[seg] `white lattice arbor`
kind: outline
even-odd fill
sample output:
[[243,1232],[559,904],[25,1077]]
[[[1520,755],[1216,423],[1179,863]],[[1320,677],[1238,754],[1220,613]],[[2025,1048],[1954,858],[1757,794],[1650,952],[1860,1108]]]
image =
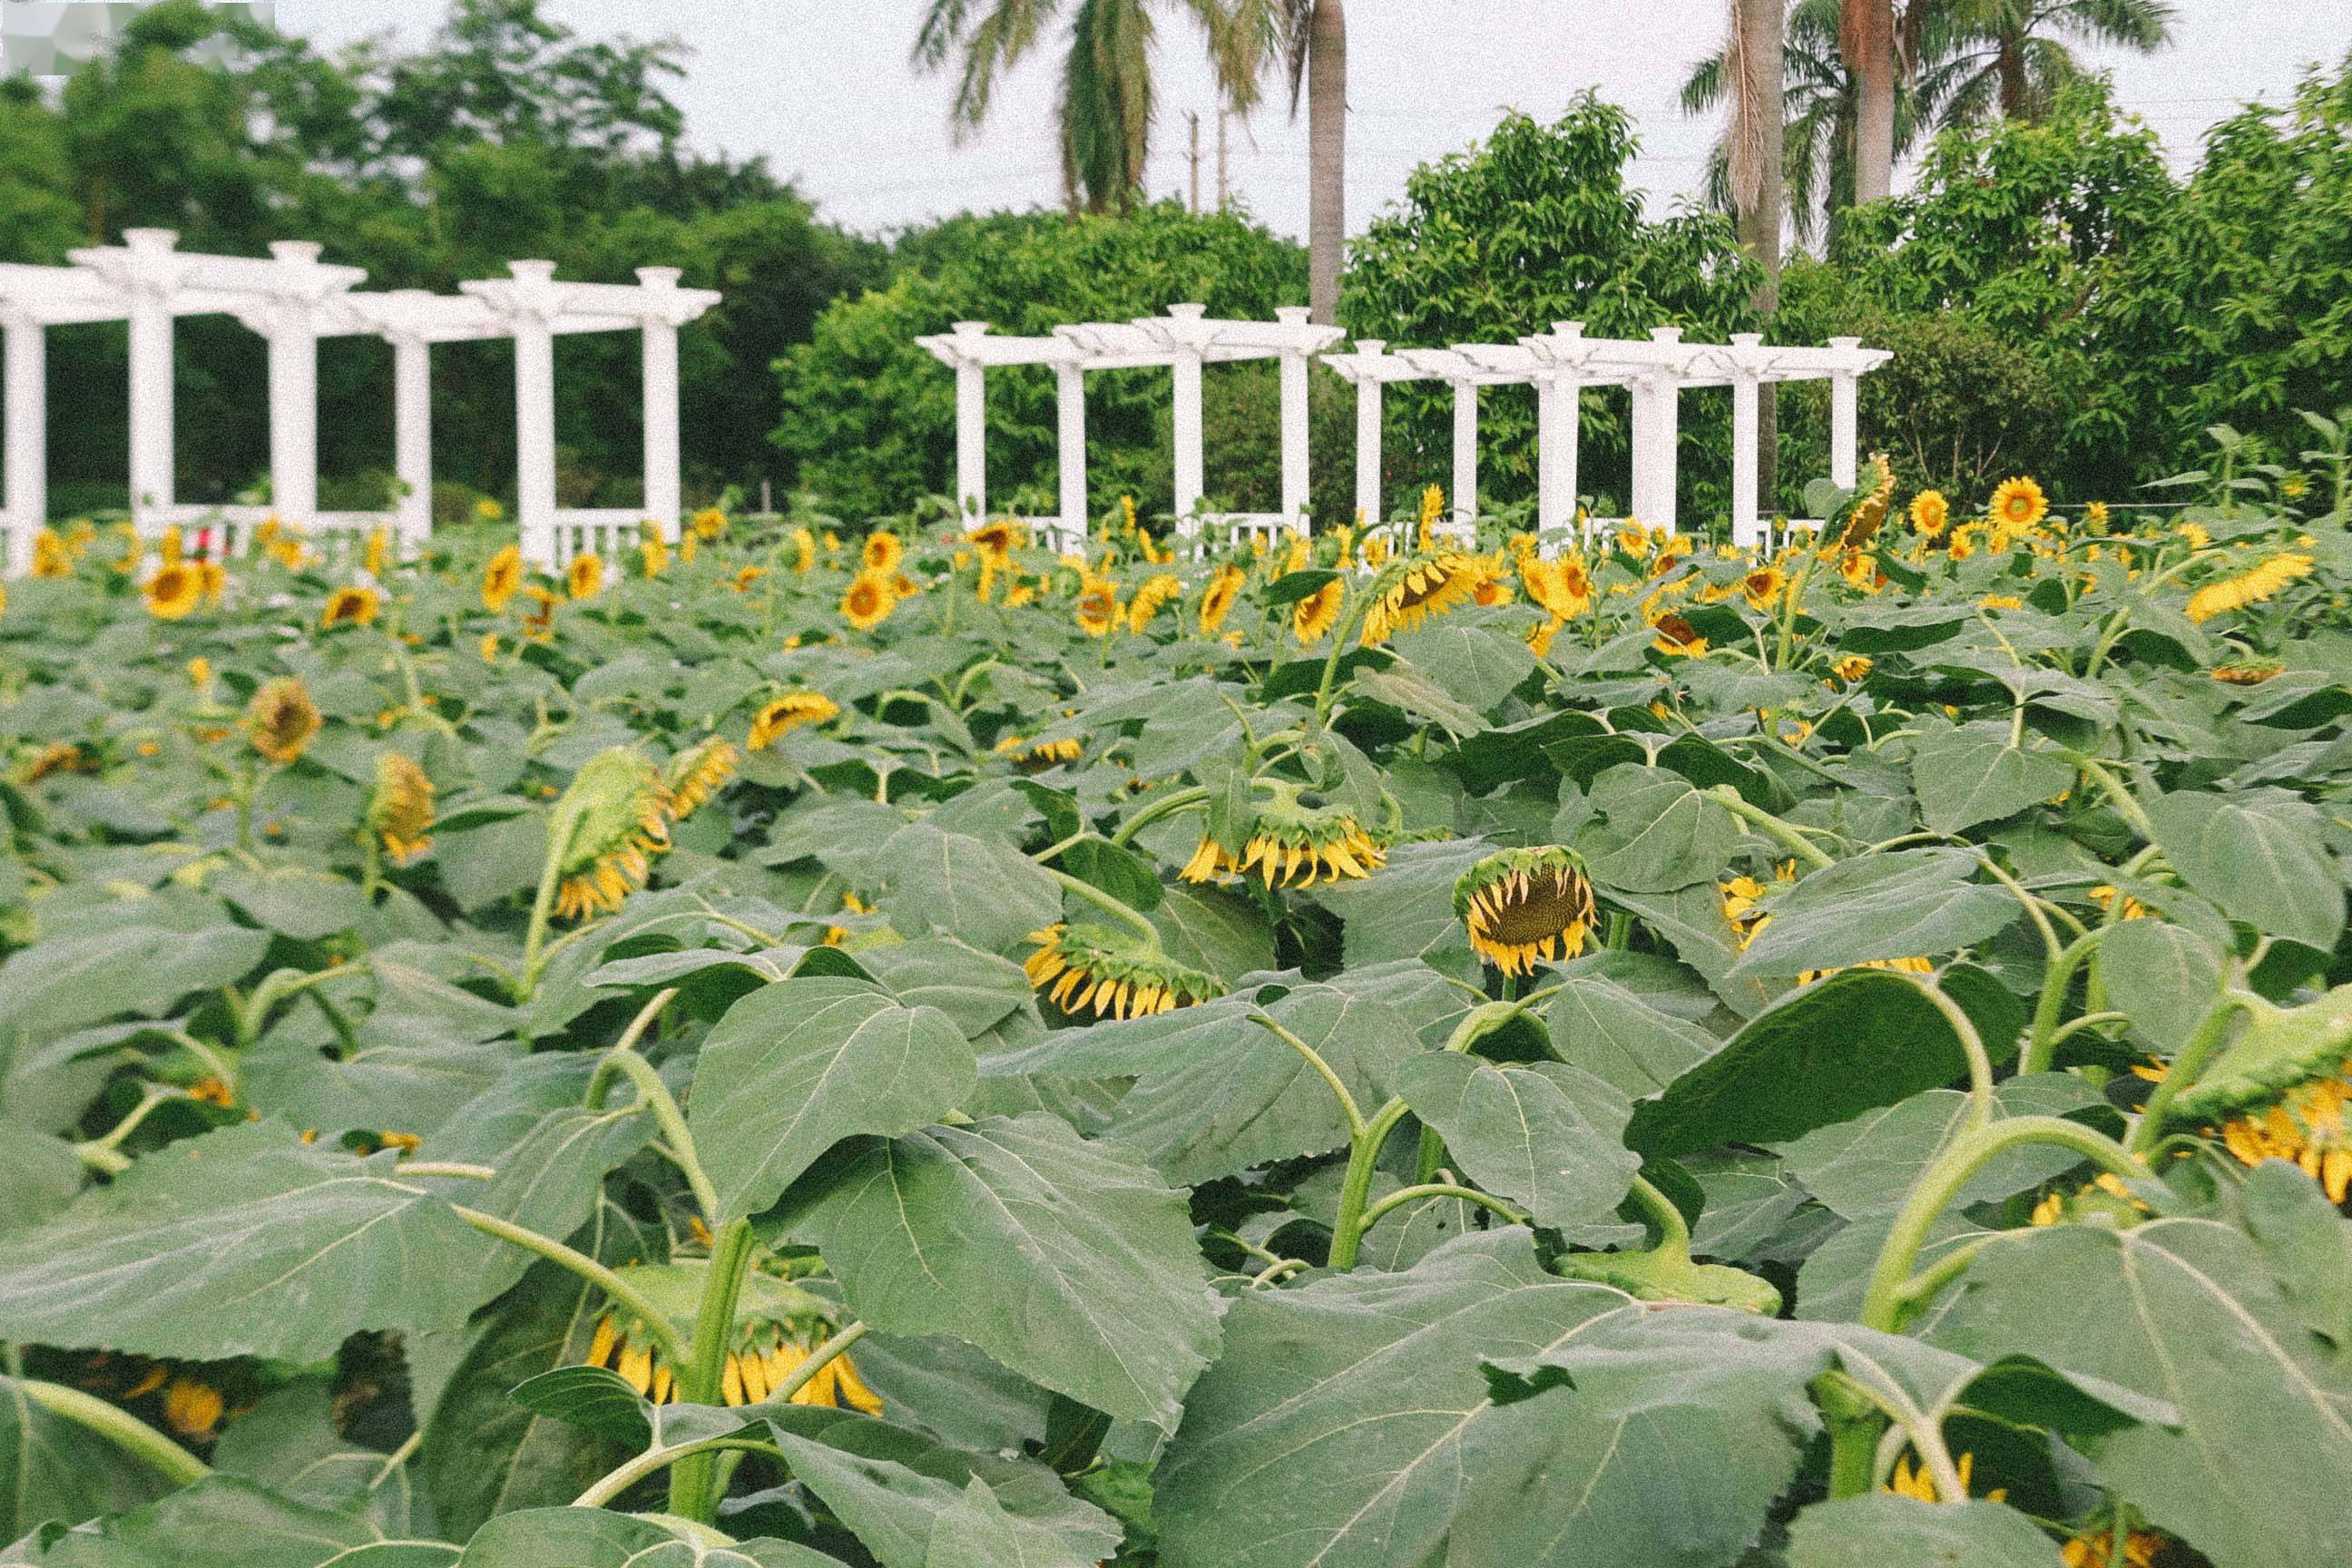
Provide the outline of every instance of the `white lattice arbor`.
[[[459,288],[491,311],[516,345],[518,512],[523,554],[536,564],[559,569],[582,552],[610,552],[625,545],[645,521],[654,521],[667,541],[678,538],[681,506],[677,331],[720,301],[716,291],[680,289],[677,268],[638,268],[635,286],[556,281],[551,260],[510,261],[509,279],[464,281]],[[556,491],[553,339],[560,334],[635,330],[643,335],[645,505],[640,509],[559,509]]]
[[11,576],[29,571],[32,541],[47,520],[47,465],[46,330],[48,326],[123,320],[124,310],[118,292],[93,276],[75,268],[0,265],[0,353],[5,358],[5,531],[4,569]]
[[[1174,510],[1180,535],[1191,539],[1215,526],[1236,537],[1307,531],[1308,510],[1307,376],[1312,357],[1339,340],[1339,330],[1310,324],[1307,307],[1281,308],[1273,322],[1210,318],[1199,303],[1179,303],[1161,315],[1124,322],[1058,325],[1050,337],[994,337],[983,322],[956,322],[954,332],[918,338],[919,344],[958,373],[957,502],[974,520],[986,515],[984,375],[989,369],[1015,364],[1053,364],[1057,372],[1059,513],[1050,528],[1068,550],[1083,543],[1087,531],[1083,375],[1089,371],[1166,367],[1171,372]],[[1265,359],[1280,363],[1281,509],[1274,513],[1204,513],[1203,366]]]

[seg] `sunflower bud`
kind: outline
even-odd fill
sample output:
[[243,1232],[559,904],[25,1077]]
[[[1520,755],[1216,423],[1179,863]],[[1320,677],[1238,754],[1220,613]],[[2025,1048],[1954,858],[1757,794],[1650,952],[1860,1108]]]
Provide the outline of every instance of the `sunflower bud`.
[[395,863],[423,853],[431,845],[427,834],[434,818],[435,786],[419,764],[401,752],[387,751],[378,758],[375,781],[367,813],[367,829],[381,836],[384,851]]
[[257,752],[273,764],[289,765],[299,758],[321,728],[321,716],[305,685],[298,677],[275,678],[257,689],[248,708],[247,721],[251,742]]

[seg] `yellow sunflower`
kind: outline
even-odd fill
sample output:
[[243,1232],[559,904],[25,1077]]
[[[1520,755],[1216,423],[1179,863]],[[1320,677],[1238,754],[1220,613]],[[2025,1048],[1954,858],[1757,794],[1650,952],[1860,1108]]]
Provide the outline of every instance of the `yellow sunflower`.
[[1024,735],[1009,734],[997,741],[995,752],[1011,758],[1015,770],[1024,774],[1041,773],[1061,764],[1077,760],[1084,752],[1084,741],[1075,736],[1030,744]]
[[[730,1407],[763,1404],[774,1396],[834,1328],[824,1303],[786,1281],[755,1269],[745,1276],[729,1333],[719,1398]],[[609,1368],[656,1405],[674,1402],[679,1394],[674,1368],[666,1363],[656,1332],[618,1307],[609,1307],[593,1332],[583,1364]],[[691,1326],[703,1276],[699,1269],[678,1264],[633,1264],[616,1270],[636,1294],[682,1332]],[[791,1404],[852,1408],[867,1415],[880,1415],[883,1403],[858,1375],[847,1354],[835,1356],[789,1397]]]
[[691,518],[691,528],[695,536],[705,541],[713,541],[725,531],[728,521],[725,511],[716,507],[700,509]]
[[389,561],[390,548],[390,535],[388,530],[379,526],[367,535],[363,559],[364,569],[372,577],[382,578]]
[[1598,918],[1594,891],[1571,851],[1555,846],[1505,850],[1481,859],[1457,880],[1453,899],[1456,917],[1464,921],[1473,949],[1508,975],[1530,974],[1538,963],[1574,958],[1581,952]]
[[800,526],[793,529],[788,539],[794,552],[791,569],[796,573],[804,574],[812,570],[817,558],[818,543],[815,534],[807,527]]
[[776,740],[798,727],[826,723],[840,714],[840,709],[833,700],[818,692],[802,691],[788,694],[765,704],[754,718],[747,738],[747,746],[755,752],[768,749]]
[[2160,1554],[2171,1544],[2170,1538],[2155,1531],[2139,1529],[2126,1530],[2119,1556],[2114,1531],[2110,1529],[2074,1537],[2061,1546],[2061,1568],[2156,1568]]
[[2315,557],[2301,553],[2283,553],[2270,557],[2246,572],[2205,584],[2191,595],[2183,608],[2190,620],[2200,623],[2226,612],[2267,600],[2295,581],[2309,575],[2315,568]]
[[204,574],[194,563],[184,563],[160,567],[146,582],[142,592],[149,613],[156,619],[169,621],[183,620],[196,609],[204,595]]
[[1021,544],[1021,529],[1010,519],[1000,519],[983,524],[964,536],[966,541],[977,550],[984,562],[1001,569],[1009,562],[1011,554]]
[[505,514],[499,502],[493,499],[486,497],[476,501],[473,510],[478,522],[495,523],[503,520]]
[[650,876],[650,857],[668,850],[670,795],[658,771],[630,747],[616,747],[601,753],[583,765],[554,808],[554,821],[572,824],[560,870],[554,913],[568,920],[618,910],[629,893],[646,885]]
[[1236,850],[1228,850],[1207,832],[1181,874],[1185,880],[1199,883],[1227,878],[1257,876],[1266,887],[1295,886],[1304,889],[1321,881],[1366,879],[1385,864],[1386,851],[1349,813],[1336,805],[1309,805],[1297,790],[1276,785],[1274,797],[1259,805]]
[[601,592],[604,579],[604,565],[600,556],[593,552],[583,552],[572,561],[565,574],[566,590],[569,597],[576,602],[593,598]]
[[1203,636],[1214,636],[1221,630],[1247,579],[1246,574],[1241,568],[1229,563],[1220,567],[1204,587],[1197,612],[1198,627]]
[[1908,515],[1915,529],[1922,535],[1930,539],[1940,537],[1949,523],[1950,513],[1948,500],[1939,490],[1924,489],[1915,496],[1909,505]]
[[2109,505],[2104,501],[2095,500],[2085,503],[2083,522],[2089,529],[2104,532],[2109,524]]
[[1113,584],[1096,580],[1082,591],[1076,603],[1075,616],[1078,626],[1090,637],[1099,638],[1105,637],[1120,624],[1123,613]]
[[[1371,587],[1360,639],[1366,647],[1381,644],[1395,632],[1413,630],[1430,616],[1445,615],[1460,605],[1472,601],[1490,574],[1486,562],[1447,549],[1398,562],[1385,571]],[[1311,641],[1322,635],[1318,628],[1312,637],[1302,636],[1302,641]]]
[[305,684],[297,677],[274,678],[257,689],[247,709],[248,733],[254,749],[268,762],[288,766],[299,758],[321,728],[321,717]]
[[435,786],[419,764],[401,752],[386,751],[378,759],[374,788],[368,809],[367,827],[380,836],[384,852],[397,864],[424,852],[431,845],[428,832],[435,816]]
[[525,567],[519,545],[509,543],[493,555],[484,569],[480,590],[483,605],[492,614],[503,614],[524,580]]
[[[1928,1466],[1924,1462],[1913,1466],[1911,1453],[1907,1450],[1897,1458],[1885,1491],[1927,1503],[1962,1503],[1968,1501],[1972,1466],[1972,1454],[1964,1452],[1955,1459],[1954,1469],[1961,1489],[1960,1497],[1942,1498]],[[1995,1488],[1984,1495],[1985,1500],[1995,1502],[2005,1501],[2006,1488]]]
[[664,773],[664,784],[671,797],[670,812],[675,820],[683,822],[719,791],[735,773],[740,756],[731,742],[714,734],[674,755]]
[[1738,591],[1750,607],[1759,612],[1769,612],[1778,603],[1786,586],[1786,576],[1777,566],[1764,565],[1747,572],[1738,580]]
[[63,540],[53,529],[44,528],[35,537],[31,575],[41,578],[59,578],[71,575],[73,569],[73,556]]
[[1568,554],[1548,561],[1534,559],[1524,563],[1520,574],[1530,598],[1555,617],[1564,621],[1577,617],[1591,608],[1594,590],[1590,573],[1582,559]]
[[855,630],[866,631],[877,626],[892,613],[898,600],[888,577],[862,571],[849,584],[840,603],[839,613]]
[[1138,588],[1128,607],[1127,623],[1129,630],[1139,635],[1144,632],[1161,608],[1181,595],[1182,589],[1181,579],[1173,574],[1156,574]]
[[382,611],[382,596],[374,588],[363,585],[352,585],[336,589],[328,598],[321,617],[321,626],[329,628],[344,625],[353,625],[364,627],[373,625]]
[[1699,635],[1686,617],[1675,614],[1666,614],[1659,617],[1652,626],[1656,635],[1652,646],[1654,650],[1668,658],[1700,658],[1707,654],[1708,639]]
[[648,532],[639,542],[642,574],[646,580],[658,579],[669,565],[669,552],[667,543],[657,532]]
[[1336,577],[1298,601],[1294,609],[1292,628],[1297,640],[1303,646],[1314,644],[1330,632],[1339,619],[1344,598],[1344,584],[1341,579]]
[[2044,492],[2032,477],[2013,477],[2001,482],[1994,490],[1989,507],[1989,516],[1996,529],[2014,532],[2031,529],[2039,523],[2048,511],[2048,503]]
[[1074,1016],[1086,1012],[1116,1019],[1146,1016],[1196,1005],[1223,994],[1224,986],[1213,976],[1192,970],[1121,933],[1095,926],[1057,924],[1029,934],[1036,948],[1024,966],[1031,985],[1064,1013]]
[[879,529],[867,535],[861,551],[861,563],[863,571],[887,579],[897,573],[904,554],[904,544],[894,532],[886,529]]

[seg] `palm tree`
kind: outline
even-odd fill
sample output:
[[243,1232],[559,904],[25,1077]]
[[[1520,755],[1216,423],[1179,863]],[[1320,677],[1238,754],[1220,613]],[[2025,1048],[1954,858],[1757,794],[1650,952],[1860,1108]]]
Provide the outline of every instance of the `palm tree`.
[[1937,121],[1944,126],[1975,123],[1996,117],[2038,121],[2046,114],[2059,89],[2084,73],[2080,63],[2063,39],[2126,47],[2148,54],[2170,42],[2177,10],[2166,0],[1951,0],[1949,23],[1959,45],[1953,62],[1961,68],[1938,106]]
[[1255,102],[1255,84],[1263,62],[1274,62],[1286,79],[1295,121],[1303,88],[1307,108],[1310,170],[1308,239],[1311,312],[1316,322],[1334,325],[1345,238],[1344,178],[1346,111],[1347,37],[1343,0],[1237,0],[1231,21],[1247,79],[1230,82],[1229,92],[1239,108]]
[[[1219,79],[1227,84],[1254,79],[1255,60],[1234,28],[1223,0],[1076,0],[1071,10],[1058,106],[1059,135],[1065,200],[1072,212],[1126,210],[1141,189],[1155,106],[1151,56],[1158,9],[1172,8],[1190,13],[1202,26]],[[911,56],[919,68],[937,70],[954,63],[960,78],[950,118],[960,140],[984,122],[998,79],[1032,52],[1065,8],[1065,0],[929,0]]]
[[[1727,52],[1732,108],[1726,137],[1725,172],[1741,242],[1756,258],[1764,274],[1754,300],[1760,316],[1768,321],[1777,308],[1785,193],[1784,40],[1787,0],[1732,0]],[[1777,493],[1777,384],[1765,383],[1758,404],[1759,493],[1768,500]]]
[[1853,196],[1856,204],[1883,199],[1890,194],[1895,140],[1896,28],[1893,0],[1841,0],[1837,49],[1855,82]]

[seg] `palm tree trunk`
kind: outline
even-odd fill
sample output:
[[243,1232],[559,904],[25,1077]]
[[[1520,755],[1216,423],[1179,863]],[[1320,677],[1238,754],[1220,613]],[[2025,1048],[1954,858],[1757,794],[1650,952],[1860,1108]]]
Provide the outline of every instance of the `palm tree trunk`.
[[1997,64],[2002,115],[2009,120],[2028,118],[2027,83],[2021,35],[2013,29],[2003,28],[1998,42]]
[[1839,48],[1855,79],[1857,95],[1854,201],[1858,205],[1890,195],[1894,147],[1895,68],[1892,0],[1843,0]]
[[1316,0],[1308,25],[1307,87],[1310,163],[1309,222],[1310,307],[1313,321],[1335,325],[1345,237],[1345,163],[1347,51],[1346,23],[1342,0]]
[[[1753,304],[1767,323],[1777,309],[1785,197],[1783,56],[1786,0],[1732,0],[1735,55],[1740,77],[1734,84],[1734,138],[1738,237],[1764,271]],[[1769,514],[1777,509],[1777,384],[1767,382],[1760,387],[1758,412],[1759,505]]]

